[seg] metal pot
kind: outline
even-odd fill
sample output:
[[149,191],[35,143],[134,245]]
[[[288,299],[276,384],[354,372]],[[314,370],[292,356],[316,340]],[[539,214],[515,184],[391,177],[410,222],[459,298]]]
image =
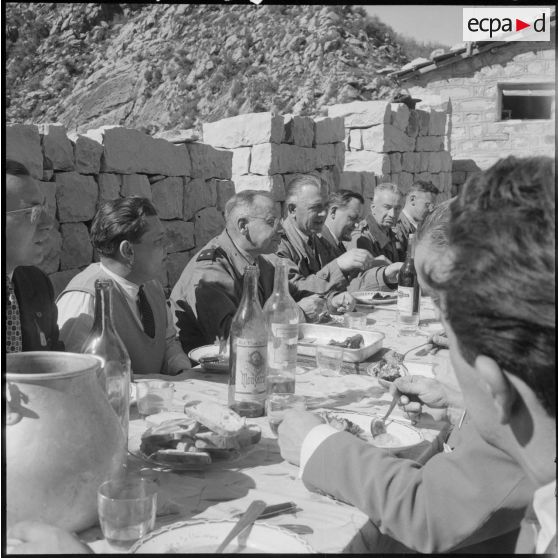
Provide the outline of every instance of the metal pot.
[[7,518],[8,527],[19,521],[32,519],[49,523],[71,531],[79,531],[97,524],[96,491],[102,482],[123,472],[126,460],[127,439],[118,419],[97,379],[101,361],[96,356],[72,353],[36,351],[7,354],[6,393],[6,458]]

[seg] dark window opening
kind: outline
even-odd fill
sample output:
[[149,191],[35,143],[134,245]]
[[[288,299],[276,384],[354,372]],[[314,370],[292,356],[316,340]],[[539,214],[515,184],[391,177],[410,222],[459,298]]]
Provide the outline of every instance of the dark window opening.
[[521,84],[499,85],[500,101],[500,120],[518,119],[522,120],[539,119],[552,119],[554,108],[554,85],[546,83],[538,84]]

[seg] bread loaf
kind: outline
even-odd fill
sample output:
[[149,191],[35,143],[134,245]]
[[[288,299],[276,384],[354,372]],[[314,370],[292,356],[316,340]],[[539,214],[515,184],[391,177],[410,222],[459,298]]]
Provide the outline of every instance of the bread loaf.
[[193,418],[217,434],[224,436],[233,436],[239,433],[245,427],[245,420],[232,410],[220,404],[210,401],[193,401],[185,404],[184,411],[187,415]]

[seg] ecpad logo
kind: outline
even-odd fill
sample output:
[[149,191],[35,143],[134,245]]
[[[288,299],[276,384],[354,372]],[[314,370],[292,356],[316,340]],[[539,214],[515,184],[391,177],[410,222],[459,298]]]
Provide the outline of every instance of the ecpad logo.
[[472,41],[476,42],[487,41],[550,41],[550,8],[538,8],[534,7],[524,8],[511,7],[507,8],[463,8],[463,41]]

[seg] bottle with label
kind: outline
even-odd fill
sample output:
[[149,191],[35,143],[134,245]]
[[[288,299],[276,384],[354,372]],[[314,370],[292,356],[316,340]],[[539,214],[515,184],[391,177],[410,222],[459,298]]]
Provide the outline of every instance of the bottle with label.
[[415,234],[410,234],[406,259],[398,274],[397,324],[399,334],[404,335],[412,335],[417,333],[420,317],[420,288],[414,262]]
[[242,416],[249,417],[258,417],[264,414],[266,394],[267,340],[267,332],[264,314],[258,299],[258,268],[254,266],[247,266],[245,270],[243,294],[239,307],[231,323],[230,332],[230,359],[231,367],[228,390],[228,406]]
[[265,303],[263,311],[266,321],[268,337],[267,352],[267,393],[295,393],[296,366],[298,335],[299,313],[298,307],[288,290],[288,273],[287,262],[283,259],[279,259],[275,267],[274,291]]
[[125,346],[113,325],[112,312],[112,296],[113,282],[109,279],[96,279],[95,284],[95,313],[93,327],[83,345],[81,352],[90,354],[100,357],[103,362],[99,376],[99,380],[107,395],[109,402],[119,418],[127,440],[128,432],[130,385],[131,377],[131,362]]

